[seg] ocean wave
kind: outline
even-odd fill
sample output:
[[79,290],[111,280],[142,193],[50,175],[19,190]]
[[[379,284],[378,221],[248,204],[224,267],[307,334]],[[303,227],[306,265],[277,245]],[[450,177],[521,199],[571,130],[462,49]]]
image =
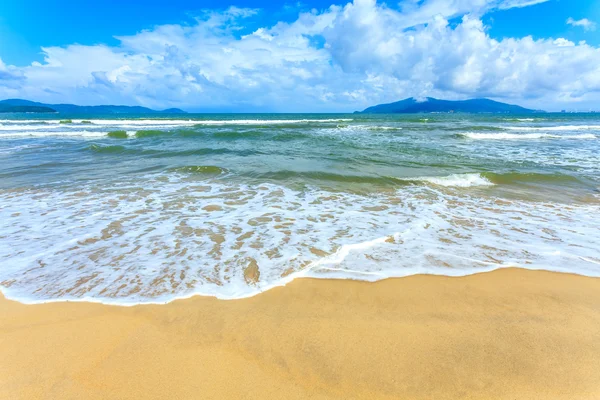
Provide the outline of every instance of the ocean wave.
[[82,151],[90,151],[95,153],[116,154],[125,153],[134,156],[143,156],[156,159],[165,158],[192,157],[231,154],[229,155],[245,156],[259,154],[264,154],[257,150],[245,150],[241,149],[237,150],[225,148],[197,148],[185,150],[161,150],[149,148],[133,147],[118,145],[107,145],[95,143],[80,150]]
[[[428,186],[432,185],[450,188],[488,187],[498,185],[521,183],[553,183],[557,184],[574,183],[582,183],[579,179],[573,176],[564,174],[553,174],[514,172],[505,172],[501,173],[493,172],[469,173],[434,176],[410,177],[341,174],[323,171],[303,171],[281,170],[262,173],[243,171],[235,171],[238,175],[264,181],[273,181],[288,182],[299,181],[306,182],[315,181],[336,183],[367,184],[396,187],[403,186]],[[223,168],[212,166],[183,166],[169,169],[172,171],[186,173],[223,173],[229,171]],[[121,146],[109,146],[109,148],[117,147]]]
[[593,134],[587,134],[563,135],[543,133],[525,133],[521,134],[517,133],[491,133],[469,132],[459,134],[459,136],[476,140],[521,140],[544,139],[584,139],[588,140],[598,138]]
[[217,175],[227,173],[227,169],[216,166],[200,165],[195,166],[188,166],[176,167],[169,169],[169,171],[181,173],[203,174],[208,175]]
[[[242,139],[257,138],[265,138],[265,132],[256,129],[250,130],[246,130],[241,131],[237,130],[228,130],[224,131],[222,130],[212,133],[211,136],[215,138],[222,139],[237,139],[244,138]],[[191,133],[181,132],[182,136],[192,135],[198,133]]]
[[107,133],[107,136],[111,138],[120,139],[126,139],[130,137],[130,135],[127,131],[123,130],[117,130],[115,131],[111,131]]
[[502,126],[486,125],[453,125],[444,128],[444,130],[449,131],[464,131],[468,132],[489,131],[494,131],[501,132],[505,130]]
[[17,153],[25,150],[32,149],[36,149],[40,147],[39,145],[31,144],[27,144],[25,145],[21,145],[8,147],[4,147],[0,148],[0,154],[3,155],[7,155]]
[[366,184],[383,185],[395,185],[405,183],[402,179],[391,177],[387,177],[367,175],[358,175],[344,174],[322,171],[304,171],[281,170],[277,171],[272,171],[264,173],[256,173],[248,172],[243,174],[249,176],[255,179],[263,180],[284,181],[302,180],[330,182]]
[[371,175],[360,175],[342,174],[323,171],[302,171],[282,170],[263,173],[241,173],[242,175],[251,177],[255,179],[279,181],[292,181],[296,180],[307,181],[316,181],[340,183],[369,184],[383,186],[403,186],[425,184],[431,184],[448,187],[457,187],[490,186],[494,184],[479,174],[457,174],[445,176],[419,177],[414,178],[410,177],[385,176]]
[[495,173],[493,172],[485,172],[481,174],[483,178],[489,180],[491,183],[496,184],[529,183],[559,183],[579,182],[581,183],[579,179],[571,175],[554,173],[538,173],[516,172]]
[[[138,120],[131,119],[115,120],[75,120],[71,123],[62,123],[58,120],[36,121],[32,120],[12,121],[7,124],[0,124],[1,137],[34,136],[51,136],[49,132],[54,132],[54,136],[77,136],[77,132],[99,132],[95,134],[101,136],[104,130],[112,131],[116,130],[137,131],[151,131],[156,132],[161,131],[165,134],[170,131],[175,131],[186,128],[197,129],[214,126],[251,126],[256,128],[271,129],[286,127],[304,127],[312,123],[322,123],[329,127],[333,123],[353,121],[350,119],[342,119],[286,119],[270,120],[266,119],[256,120],[247,119],[243,120]],[[372,127],[376,130],[381,129],[402,129],[391,127]],[[190,129],[187,134],[192,135],[199,134]],[[43,131],[39,134],[30,133],[34,131]],[[142,133],[136,136],[150,136]],[[71,130],[75,133],[64,133]],[[187,132],[181,131],[182,135]],[[90,136],[86,134],[80,136]]]
[[4,125],[0,126],[0,131],[17,131],[15,132],[29,131],[44,130],[61,128],[59,129],[81,129],[83,125],[71,124],[60,124],[62,125],[54,124],[40,124],[38,125]]
[[146,138],[160,136],[168,134],[172,134],[168,131],[158,130],[140,130],[135,133],[135,137],[138,138]]
[[[323,119],[217,119],[213,120],[193,119],[102,119],[95,119],[87,120],[96,125],[154,125],[158,126],[163,125],[193,125],[197,124],[216,125],[245,125],[268,124],[287,124],[319,122],[343,122],[354,121],[350,118],[325,118]],[[29,123],[34,122],[40,122],[60,124],[60,120],[26,121],[12,120],[10,121],[6,120],[3,122],[20,123],[25,122]],[[82,120],[73,120],[73,123],[81,123]]]
[[384,131],[388,130],[391,131],[398,130],[402,130],[404,127],[385,125],[379,125],[357,124],[345,124],[343,125],[338,125],[337,128],[341,130],[353,130],[357,131],[372,130],[379,130]]
[[130,150],[123,146],[117,145],[111,145],[107,146],[95,144],[93,144],[89,146],[86,149],[96,153],[105,153],[109,154],[113,153],[118,154],[125,153],[132,150]]
[[485,186],[492,186],[495,184],[480,174],[476,173],[468,173],[466,174],[454,174],[446,176],[421,177],[413,178],[404,178],[404,180],[411,181],[432,183],[431,184],[447,187],[460,187],[464,188],[468,187]]
[[4,133],[0,134],[0,139],[13,139],[33,137],[72,137],[93,138],[106,137],[108,132],[79,130],[67,131],[37,131],[15,132]]
[[511,172],[498,173],[494,172],[483,172],[479,173],[453,174],[446,176],[418,177],[419,178],[403,178],[402,181],[417,182],[425,182],[440,186],[449,187],[459,187],[464,188],[482,186],[491,186],[505,184],[510,184],[527,182],[536,183],[556,183],[581,182],[578,178],[570,175],[562,174]]
[[567,125],[563,126],[534,126],[536,127],[528,126],[510,126],[504,127],[505,129],[523,131],[568,131],[591,130],[600,130],[600,125]]
[[403,130],[403,128],[402,127],[388,126],[379,126],[369,125],[371,126],[360,125],[359,128],[374,131],[392,131]]
[[50,124],[54,123],[57,124],[61,123],[59,119],[53,120],[32,119],[28,120],[16,119],[11,120],[9,119],[2,119],[4,120],[0,120],[0,124],[22,124],[33,123],[46,124]]

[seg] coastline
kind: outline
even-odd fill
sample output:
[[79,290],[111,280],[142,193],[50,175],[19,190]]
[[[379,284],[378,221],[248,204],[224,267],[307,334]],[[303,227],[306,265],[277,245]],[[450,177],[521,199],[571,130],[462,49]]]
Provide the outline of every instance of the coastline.
[[140,305],[128,307],[79,302],[60,302],[26,305],[0,298],[0,398],[23,399],[181,398],[314,399],[354,398],[406,399],[590,399],[600,397],[600,279],[561,273],[510,268],[460,277],[420,275],[370,282],[301,278],[248,299],[226,300],[197,296],[161,305]]

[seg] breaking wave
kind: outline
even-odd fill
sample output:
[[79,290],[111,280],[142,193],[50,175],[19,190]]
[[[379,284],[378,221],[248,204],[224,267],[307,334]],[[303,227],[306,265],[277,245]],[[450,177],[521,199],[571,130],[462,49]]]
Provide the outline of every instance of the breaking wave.
[[475,140],[523,140],[546,139],[568,139],[572,140],[579,139],[584,139],[588,140],[598,138],[593,134],[584,134],[566,135],[542,133],[491,133],[469,132],[459,134],[459,136]]

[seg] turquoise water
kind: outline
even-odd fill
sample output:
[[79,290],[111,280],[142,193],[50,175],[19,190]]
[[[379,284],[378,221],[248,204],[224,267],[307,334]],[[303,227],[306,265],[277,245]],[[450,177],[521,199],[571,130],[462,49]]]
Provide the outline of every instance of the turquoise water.
[[295,114],[239,115],[187,115],[179,119],[158,119],[154,116],[99,117],[66,116],[41,119],[30,115],[0,115],[0,245],[0,288],[10,297],[29,302],[69,299],[129,304],[166,301],[195,294],[234,298],[253,295],[301,276],[373,280],[422,273],[462,275],[509,266],[553,270],[600,276],[600,116],[593,114],[481,115],[422,114],[418,115]]

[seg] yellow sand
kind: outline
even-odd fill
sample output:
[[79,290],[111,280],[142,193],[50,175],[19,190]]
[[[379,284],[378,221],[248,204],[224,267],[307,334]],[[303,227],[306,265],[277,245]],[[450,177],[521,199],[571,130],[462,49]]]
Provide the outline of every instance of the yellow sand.
[[600,280],[572,275],[511,269],[461,278],[418,276],[375,283],[302,279],[249,299],[229,301],[198,297],[157,306],[120,307],[81,303],[59,303],[26,306],[0,298],[0,399],[389,399],[539,399],[600,400]]

